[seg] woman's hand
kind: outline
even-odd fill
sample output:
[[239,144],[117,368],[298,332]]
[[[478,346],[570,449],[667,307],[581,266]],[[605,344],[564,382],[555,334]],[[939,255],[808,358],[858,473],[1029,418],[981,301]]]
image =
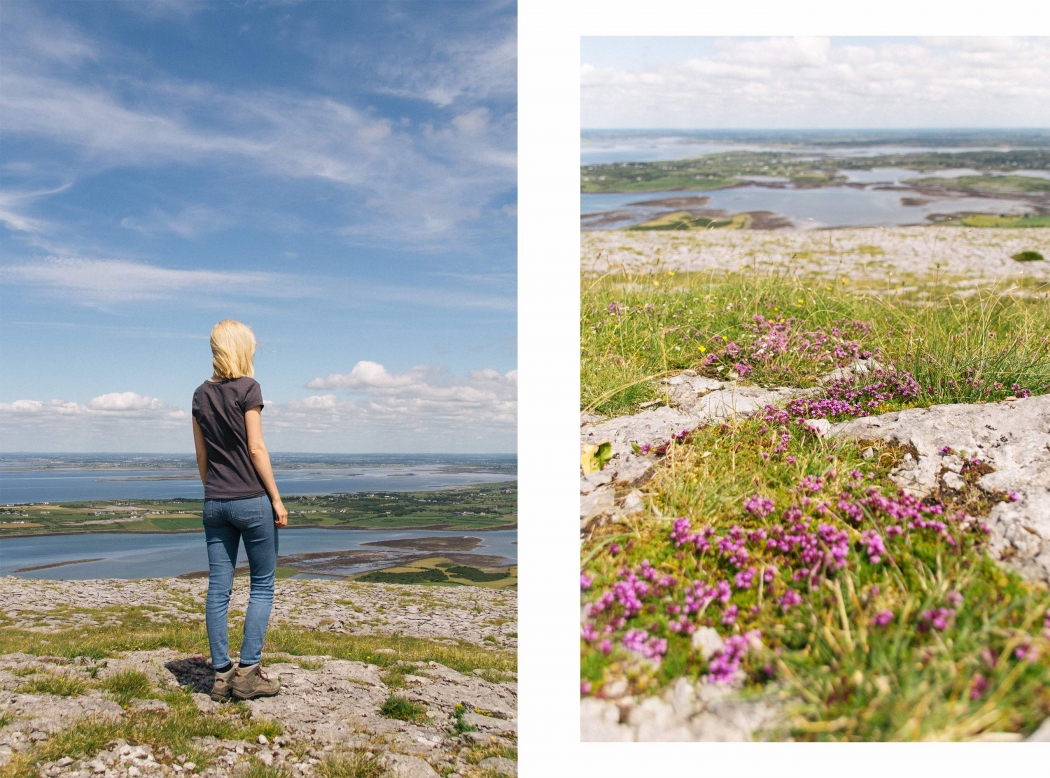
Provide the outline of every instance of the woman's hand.
[[275,525],[280,528],[287,527],[288,523],[288,511],[280,500],[273,502],[273,509],[275,517]]

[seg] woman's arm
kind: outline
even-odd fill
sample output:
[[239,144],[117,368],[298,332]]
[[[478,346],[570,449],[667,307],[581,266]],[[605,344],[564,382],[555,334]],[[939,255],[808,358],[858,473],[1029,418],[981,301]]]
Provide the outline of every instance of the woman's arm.
[[208,457],[206,445],[202,431],[194,417],[192,423],[197,465],[202,483],[206,485],[206,479],[208,467]]
[[288,512],[284,507],[273,476],[271,463],[268,452],[263,441],[260,408],[256,407],[245,412],[245,420],[249,452],[257,473],[271,500],[275,515],[275,524],[279,527],[286,527],[288,522]]

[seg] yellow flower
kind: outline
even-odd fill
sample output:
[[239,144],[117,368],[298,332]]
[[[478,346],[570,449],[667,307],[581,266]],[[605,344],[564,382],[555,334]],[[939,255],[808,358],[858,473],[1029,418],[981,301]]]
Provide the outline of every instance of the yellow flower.
[[831,286],[827,286],[826,284],[825,289],[826,290],[831,290]]
[[706,347],[702,346],[700,346],[700,349],[701,353],[705,353],[706,351]]

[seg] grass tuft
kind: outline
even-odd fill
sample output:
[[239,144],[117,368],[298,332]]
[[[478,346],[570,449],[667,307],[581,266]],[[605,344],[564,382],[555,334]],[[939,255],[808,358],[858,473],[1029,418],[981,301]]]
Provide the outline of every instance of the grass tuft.
[[386,773],[374,754],[361,750],[357,750],[344,753],[327,755],[316,768],[317,774],[322,778],[379,778]]
[[420,722],[426,720],[426,709],[422,706],[405,698],[391,692],[380,708],[380,712],[386,717],[406,721],[413,721]]

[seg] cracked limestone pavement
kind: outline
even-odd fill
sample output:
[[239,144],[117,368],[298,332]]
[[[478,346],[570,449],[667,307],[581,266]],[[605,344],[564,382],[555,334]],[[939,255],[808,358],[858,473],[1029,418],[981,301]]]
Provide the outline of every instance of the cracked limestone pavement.
[[[429,587],[296,579],[279,579],[270,623],[300,626],[309,629],[365,635],[396,633],[400,635],[456,642],[453,637],[506,650],[516,650],[516,592],[476,587]],[[64,611],[69,608],[96,609],[125,606],[129,603],[149,603],[154,610],[150,618],[160,623],[204,620],[203,605],[208,579],[168,579],[69,581],[8,577],[0,579],[6,597],[1,609],[15,627],[42,628],[77,625],[91,627],[120,625],[116,614],[99,623],[93,615]],[[250,589],[246,579],[236,578],[230,610],[245,610]]]
[[[281,695],[240,703],[253,721],[273,721],[282,728],[279,738],[228,742],[211,737],[195,738],[191,755],[116,738],[92,754],[72,754],[35,765],[40,778],[173,778],[177,775],[239,776],[254,766],[279,767],[292,778],[314,776],[328,754],[371,753],[388,775],[413,777],[509,774],[517,738],[517,691],[514,673],[505,673],[503,682],[487,681],[482,672],[462,673],[434,662],[396,663],[395,681],[387,667],[320,656],[266,663],[267,672],[282,679]],[[0,658],[0,765],[84,720],[121,724],[138,715],[165,715],[171,706],[162,699],[133,699],[123,708],[102,686],[108,678],[123,671],[136,671],[146,676],[156,698],[186,686],[192,693],[192,701],[204,716],[239,716],[236,706],[215,704],[208,696],[213,672],[204,657],[187,657],[167,648],[129,652],[102,660],[9,654]],[[74,599],[78,586],[95,593],[95,601],[112,602],[122,584],[133,583],[137,594],[156,593],[155,602],[164,602],[165,592],[182,593],[183,582],[159,579],[133,582],[107,581],[31,582],[48,584],[54,615],[32,628],[44,634],[84,621],[54,603]],[[353,591],[365,590],[378,597],[418,590],[434,600],[439,611],[443,597],[451,594],[451,613],[461,606],[459,589],[354,584]],[[416,722],[385,717],[380,710],[392,692],[426,710]],[[28,678],[56,678],[80,683],[69,697],[25,689]],[[46,614],[43,600],[17,595],[6,608],[38,617]],[[166,617],[188,619],[184,600],[174,601]],[[457,724],[456,705],[466,706]],[[486,758],[504,760],[479,766]],[[452,620],[446,636],[456,635]],[[325,582],[337,591],[341,582]],[[513,603],[513,592],[501,594]]]

